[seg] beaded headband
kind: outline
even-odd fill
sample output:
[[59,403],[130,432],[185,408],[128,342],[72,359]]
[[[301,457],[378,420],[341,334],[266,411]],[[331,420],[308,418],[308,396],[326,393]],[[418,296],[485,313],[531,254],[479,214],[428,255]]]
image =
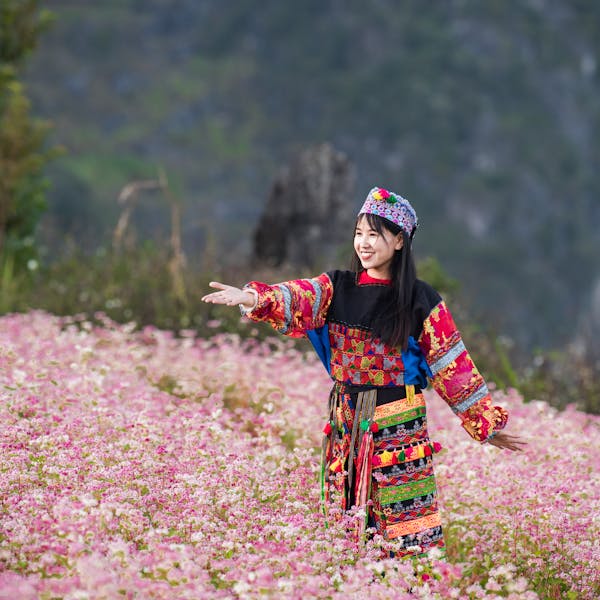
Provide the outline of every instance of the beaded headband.
[[408,200],[399,195],[382,188],[374,187],[369,193],[358,215],[365,214],[373,214],[387,219],[395,224],[405,231],[412,238],[418,225],[418,219],[415,211]]

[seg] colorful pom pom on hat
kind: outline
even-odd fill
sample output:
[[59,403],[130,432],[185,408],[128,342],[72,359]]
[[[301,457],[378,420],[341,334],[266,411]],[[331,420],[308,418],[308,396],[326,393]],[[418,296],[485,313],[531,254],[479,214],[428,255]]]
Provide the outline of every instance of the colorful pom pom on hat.
[[358,215],[367,214],[373,214],[387,219],[398,226],[412,237],[418,225],[418,219],[415,211],[409,201],[401,196],[383,188],[374,187],[369,193]]

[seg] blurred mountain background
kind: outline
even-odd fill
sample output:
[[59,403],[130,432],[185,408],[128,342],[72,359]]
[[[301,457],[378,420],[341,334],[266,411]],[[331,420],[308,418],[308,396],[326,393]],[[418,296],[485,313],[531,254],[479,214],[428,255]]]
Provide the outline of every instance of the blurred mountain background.
[[[50,0],[44,4],[56,18],[25,65],[23,77],[35,114],[53,121],[52,143],[63,145],[67,152],[48,166],[48,208],[38,232],[46,262],[70,245],[92,255],[108,244],[121,210],[116,198],[127,182],[154,177],[161,168],[182,205],[182,240],[190,267],[199,266],[209,250],[217,264],[248,264],[253,234],[275,178],[303,149],[327,141],[354,165],[357,176],[347,209],[354,214],[372,185],[387,187],[407,197],[417,209],[421,225],[415,241],[417,255],[435,257],[448,275],[460,282],[462,300],[485,326],[509,339],[520,352],[574,346],[600,353],[595,332],[600,331],[600,101],[600,4],[591,0],[450,0],[424,3],[419,0],[304,0],[300,2],[233,0]],[[141,239],[161,239],[169,218],[168,208],[148,199],[136,213],[136,228]],[[344,252],[338,261],[319,268],[347,267]]]

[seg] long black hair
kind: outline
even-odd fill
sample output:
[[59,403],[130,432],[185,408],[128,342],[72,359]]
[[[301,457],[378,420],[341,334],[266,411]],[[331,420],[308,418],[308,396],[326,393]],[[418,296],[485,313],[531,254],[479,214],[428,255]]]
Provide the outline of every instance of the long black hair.
[[[383,235],[385,229],[395,236],[401,233],[403,238],[403,245],[400,250],[396,250],[390,266],[391,276],[391,284],[389,289],[382,299],[382,305],[373,323],[373,334],[387,344],[394,347],[400,347],[405,350],[407,346],[412,327],[413,295],[416,278],[416,269],[411,248],[412,238],[401,228],[389,220],[374,214],[366,213],[358,217],[357,224],[364,216],[370,228]],[[358,274],[364,269],[355,250],[351,262],[351,269]]]

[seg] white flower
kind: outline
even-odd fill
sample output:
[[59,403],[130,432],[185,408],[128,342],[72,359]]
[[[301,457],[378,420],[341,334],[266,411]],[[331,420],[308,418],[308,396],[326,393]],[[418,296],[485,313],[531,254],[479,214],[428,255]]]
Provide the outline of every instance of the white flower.
[[98,505],[98,501],[93,497],[89,495],[82,495],[84,496],[80,496],[79,500],[81,501],[84,506],[89,507],[93,507]]
[[232,588],[235,593],[239,595],[247,593],[251,590],[251,586],[246,582],[242,581],[239,581],[234,584],[233,588]]

